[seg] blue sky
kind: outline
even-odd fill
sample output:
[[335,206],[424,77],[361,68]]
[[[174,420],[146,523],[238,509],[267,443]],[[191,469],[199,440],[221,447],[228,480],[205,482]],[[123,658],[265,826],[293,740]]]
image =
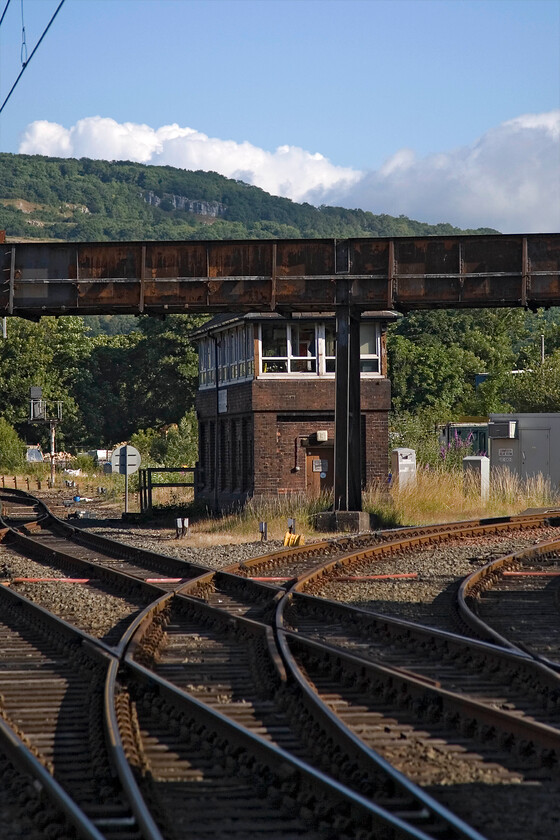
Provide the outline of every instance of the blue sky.
[[[0,117],[0,151],[131,159],[219,171],[297,200],[336,204],[473,227],[488,225],[511,231],[560,230],[560,3],[555,0],[342,0],[67,0]],[[21,67],[21,0],[12,0],[0,30],[0,97],[2,102]],[[27,48],[31,51],[60,0],[23,0]]]

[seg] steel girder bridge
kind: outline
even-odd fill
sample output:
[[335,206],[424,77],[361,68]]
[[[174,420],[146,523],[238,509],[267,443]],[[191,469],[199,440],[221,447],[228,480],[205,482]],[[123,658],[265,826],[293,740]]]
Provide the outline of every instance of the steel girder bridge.
[[3,315],[37,319],[44,315],[143,314],[159,316],[174,313],[263,312],[334,312],[336,317],[335,511],[361,511],[360,379],[359,370],[359,325],[361,312],[449,308],[523,307],[533,309],[560,305],[560,234],[504,235],[295,240],[80,243],[3,243],[0,307]]

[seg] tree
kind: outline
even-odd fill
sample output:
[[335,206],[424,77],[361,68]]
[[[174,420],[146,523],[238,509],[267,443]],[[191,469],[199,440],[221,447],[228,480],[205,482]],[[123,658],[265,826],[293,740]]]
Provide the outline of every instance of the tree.
[[556,350],[552,355],[546,358],[543,364],[536,365],[533,370],[527,370],[522,373],[511,374],[503,380],[503,396],[511,405],[514,412],[560,412],[560,350]]
[[0,343],[0,385],[3,395],[3,402],[0,412],[1,416],[16,427],[20,433],[33,442],[47,443],[49,430],[43,424],[30,426],[29,421],[29,395],[31,386],[41,386],[43,399],[52,406],[57,401],[63,401],[63,419],[58,430],[58,438],[61,445],[71,445],[82,438],[83,429],[80,411],[74,395],[74,385],[89,354],[89,345],[82,319],[78,317],[68,317],[61,319],[46,316],[36,324],[16,317],[9,320],[6,339]]
[[[500,390],[502,378],[515,368],[527,342],[532,340],[526,314],[521,310],[500,309],[496,310],[443,310],[412,313],[389,330],[388,346],[389,374],[392,381],[394,409],[398,411],[416,411],[429,407],[439,407],[442,421],[458,414],[483,415],[491,411],[507,410],[507,403]],[[482,386],[475,390],[476,373],[488,373],[490,379]]]
[[195,411],[192,409],[184,415],[177,426],[170,429],[167,436],[167,450],[165,454],[165,462],[166,466],[195,466],[198,456],[198,425]]
[[136,412],[133,394],[135,380],[142,375],[141,369],[136,369],[133,360],[136,346],[141,337],[137,331],[129,334],[112,336],[100,335],[92,338],[90,355],[76,378],[74,393],[82,412],[84,431],[84,440],[88,445],[99,444],[109,445],[126,440],[138,428],[134,416]]
[[5,419],[0,417],[0,467],[9,470],[13,470],[22,468],[24,464],[24,459],[25,445],[18,435],[16,431]]
[[393,398],[393,407],[397,413],[413,411],[424,408],[438,409],[442,415],[449,415],[461,409],[462,405],[471,397],[474,390],[474,377],[479,368],[479,361],[473,353],[454,345],[446,347],[440,343],[428,343],[417,345],[411,340],[398,335],[392,335],[388,341],[389,373],[392,382]]
[[178,422],[194,405],[198,373],[198,358],[190,339],[190,334],[194,328],[204,321],[204,317],[181,315],[166,316],[164,321],[149,317],[139,318],[139,329],[142,336],[131,352],[131,366],[138,373],[131,383],[130,392],[132,403],[132,419],[136,428],[165,425]]

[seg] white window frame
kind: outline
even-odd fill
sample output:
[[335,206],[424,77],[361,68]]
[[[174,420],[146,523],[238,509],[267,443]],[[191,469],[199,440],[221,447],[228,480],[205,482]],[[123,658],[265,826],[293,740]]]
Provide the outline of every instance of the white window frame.
[[[260,349],[260,360],[258,376],[276,378],[288,377],[292,378],[296,376],[307,378],[318,376],[335,377],[335,356],[327,356],[326,328],[332,324],[322,321],[302,323],[311,325],[315,326],[315,337],[316,357],[301,357],[293,355],[292,326],[300,326],[299,322],[287,322],[282,325],[286,327],[286,356],[263,356],[263,324],[258,324],[258,338]],[[361,377],[368,378],[381,378],[381,331],[379,322],[366,321],[360,327],[375,330],[374,341],[375,353],[360,355],[360,370],[364,364],[376,365],[377,371],[361,371]],[[303,361],[307,358],[311,361],[315,360],[315,371],[292,371],[292,361],[297,362]],[[286,364],[286,371],[266,371],[267,362],[278,362]],[[360,339],[360,346],[363,342],[361,334]],[[331,370],[326,369],[331,366]]]
[[[217,334],[218,346],[218,375],[220,384],[241,381],[253,378],[254,370],[254,329],[252,323],[224,330]],[[216,361],[215,357],[216,341],[213,335],[200,340],[198,351],[199,355],[199,389],[215,387],[215,373]]]
[[[280,325],[286,329],[286,356],[265,356],[263,346],[263,323],[259,324],[260,360],[260,375],[276,377],[289,376],[313,377],[317,376],[319,356],[317,323],[313,322],[287,322]],[[298,329],[314,329],[314,335],[315,355],[300,356],[294,353],[296,341],[292,331],[294,327]],[[266,371],[266,365],[275,363],[285,364],[286,370],[280,371]],[[302,363],[314,367],[314,370],[293,370]]]
[[[360,353],[360,377],[379,377],[381,374],[381,331],[378,322],[369,322],[367,321],[360,324],[360,351],[363,343],[363,336],[366,329],[374,329],[373,343],[375,347],[375,353]],[[372,371],[363,370],[364,365],[372,365],[374,362],[378,370]]]
[[[326,355],[327,345],[326,332],[331,323],[322,321],[312,322],[287,321],[281,324],[286,330],[286,356],[263,356],[262,333],[263,323],[258,323],[257,337],[259,352],[258,376],[268,378],[313,378],[317,376],[329,378],[335,377],[334,366],[335,357]],[[255,332],[253,323],[249,322],[243,325],[224,330],[217,334],[218,342],[219,384],[251,380],[255,374]],[[215,353],[216,345],[214,336],[209,336],[200,340],[199,347],[199,389],[215,387],[215,372],[216,366]],[[361,324],[361,329],[374,330],[373,346],[376,352],[360,355],[361,378],[381,378],[381,330],[379,322],[366,321]],[[294,356],[295,338],[292,333],[292,327],[303,328],[315,327],[315,356]],[[278,362],[285,363],[286,371],[266,371],[267,362]],[[292,368],[305,361],[315,365],[315,370],[293,370]],[[363,371],[362,367],[369,364],[377,367],[376,371]],[[360,345],[364,343],[361,334]]]

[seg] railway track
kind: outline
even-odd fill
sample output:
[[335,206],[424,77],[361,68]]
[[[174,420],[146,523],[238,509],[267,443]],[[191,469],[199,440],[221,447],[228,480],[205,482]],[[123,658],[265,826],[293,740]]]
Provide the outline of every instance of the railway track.
[[[102,701],[108,661],[102,649],[88,644],[83,634],[54,619],[51,615],[4,588],[0,588],[0,647],[2,654],[0,665],[0,712],[3,724],[9,727],[43,771],[38,783],[43,786],[46,776],[52,776],[58,790],[49,791],[64,802],[68,815],[75,823],[81,837],[111,840],[136,840],[141,837],[134,811],[116,775],[112,758],[105,745]],[[50,836],[57,837],[50,828]]]
[[327,569],[333,564],[339,563],[349,567],[368,560],[381,559],[404,553],[425,546],[433,546],[451,539],[461,540],[467,537],[478,537],[544,527],[548,525],[556,528],[560,523],[560,511],[553,511],[459,522],[442,525],[418,526],[387,530],[317,542],[294,548],[284,549],[230,566],[227,571],[245,577],[268,580],[280,583],[302,577],[320,567]]
[[[493,840],[526,840],[535,836],[555,836],[560,818],[557,802],[560,789],[557,766],[559,731],[546,726],[523,725],[516,715],[486,708],[469,698],[448,692],[408,674],[366,663],[362,660],[287,633],[283,650],[286,660],[291,655],[301,680],[355,737],[464,820]],[[540,814],[539,834],[533,835],[528,828],[527,815]]]
[[462,583],[459,595],[459,606],[463,619],[472,628],[484,633],[498,644],[527,652],[542,662],[560,672],[560,540],[556,539],[494,560],[472,574]]
[[402,777],[361,749],[328,719],[319,724],[314,719],[315,707],[296,682],[289,680],[275,645],[271,628],[255,621],[232,616],[184,597],[179,597],[143,621],[129,646],[127,657],[145,666],[167,682],[223,715],[240,727],[286,751],[350,788],[397,820],[404,821],[424,835],[435,838],[466,838],[475,836],[464,826],[425,797]]
[[[92,640],[112,662],[103,698],[112,730],[127,756],[119,765],[118,776],[141,788],[148,815],[136,804],[148,822],[139,826],[145,836],[182,837],[189,819],[195,837],[292,837],[484,838],[527,838],[528,820],[496,820],[496,805],[513,813],[512,802],[540,814],[547,799],[559,800],[557,769],[560,745],[558,676],[526,654],[504,649],[390,617],[330,602],[323,596],[328,587],[352,586],[391,563],[390,575],[420,553],[433,554],[446,545],[486,542],[486,555],[498,554],[512,532],[522,546],[550,534],[558,523],[553,512],[427,529],[403,529],[286,550],[217,572],[80,531],[21,494],[3,493],[1,501],[7,526],[1,534],[5,552],[32,548],[41,564],[60,563],[57,574],[76,575],[79,563],[98,597],[141,591],[112,637],[98,633]],[[289,795],[278,763],[294,762],[287,776],[298,781]],[[541,821],[548,832],[559,817],[554,806]],[[463,790],[474,793],[474,814],[465,809]],[[493,639],[477,620],[472,633]],[[39,585],[10,579],[10,588]],[[60,581],[44,597],[50,607]],[[205,794],[215,806],[211,816],[203,804]],[[189,802],[190,818],[179,802]],[[326,807],[333,795],[338,809]],[[213,752],[220,738],[226,746]],[[68,622],[76,620],[61,608]]]
[[[38,504],[31,517],[28,499],[2,492],[0,497],[4,510],[5,527],[0,535],[0,544],[4,547],[6,561],[12,556],[28,558],[33,561],[33,574],[21,576],[4,576],[4,584],[54,613],[115,650],[123,645],[127,627],[144,608],[189,579],[208,570],[176,559],[128,547],[107,538],[83,533],[78,529],[55,518]],[[74,591],[80,589],[79,598]]]
[[206,840],[260,840],[264,837],[274,840],[291,840],[300,836],[314,840],[369,840],[374,837],[386,840],[428,840],[428,836],[393,818],[367,800],[310,767],[292,755],[227,720],[223,715],[159,679],[140,665],[129,662],[119,679],[120,693],[116,699],[119,710],[135,721],[126,743],[128,760],[164,837],[174,840],[188,836]]
[[32,517],[24,515],[30,506],[28,498],[10,495],[15,491],[0,491],[0,502],[4,508],[3,519],[17,531],[53,552],[62,554],[80,561],[94,561],[97,566],[123,573],[146,582],[155,583],[167,590],[171,590],[209,570],[203,567],[169,556],[128,546],[103,536],[87,533],[65,521],[56,518],[40,502]]
[[[77,692],[76,699],[82,710],[87,708],[86,696],[92,706],[100,706],[103,697],[111,721],[105,726],[115,739],[117,733],[124,733],[132,779],[140,782],[166,837],[177,837],[177,826],[184,825],[196,836],[250,837],[263,836],[289,838],[297,836],[365,838],[375,826],[387,831],[387,837],[423,837],[341,784],[335,784],[277,748],[263,746],[263,740],[219,716],[210,727],[200,722],[208,716],[208,707],[184,695],[160,701],[166,688],[153,684],[152,674],[142,673],[142,689],[138,695],[138,674],[131,676],[137,666],[128,669],[125,689],[121,671],[112,657],[110,667],[112,672],[111,689],[105,688],[100,683],[88,684],[87,691]],[[38,730],[37,740],[58,746],[58,738],[65,740],[63,729],[64,708],[68,709],[69,720],[75,716],[67,683],[79,679],[69,666],[54,695],[48,714],[56,732],[46,732],[42,722],[32,721],[27,728]],[[232,727],[238,735],[228,733],[227,741],[250,741],[243,748],[243,758],[238,746],[229,750],[220,769],[216,730]],[[82,762],[86,746],[78,739],[93,729],[100,738],[101,728],[88,726],[78,718],[74,725],[80,734],[71,744],[72,760]],[[105,814],[112,809],[106,790],[100,789],[94,799]],[[71,790],[74,799],[85,811],[84,794],[73,776]],[[59,756],[57,770],[65,782],[66,764]],[[173,718],[183,725],[166,729],[163,718]],[[4,588],[0,593],[6,598],[22,600],[15,592]],[[159,830],[147,820],[149,837],[159,837]],[[177,703],[190,705],[187,724],[184,712],[176,709]],[[25,702],[33,704],[28,686],[24,684]],[[189,726],[192,730],[192,743],[186,744],[185,733]],[[16,692],[8,707],[19,708]],[[170,596],[163,594],[158,603],[159,610]],[[52,622],[68,631],[67,625],[50,618]],[[107,655],[95,645],[92,649],[99,656]],[[141,836],[137,829],[122,838]],[[113,821],[121,825],[126,818],[114,816]],[[202,729],[208,730],[205,740],[201,738]],[[126,767],[121,767],[121,775],[126,777]],[[19,721],[9,721],[15,728]],[[112,837],[107,830],[102,836]],[[154,717],[153,701],[157,712]]]

